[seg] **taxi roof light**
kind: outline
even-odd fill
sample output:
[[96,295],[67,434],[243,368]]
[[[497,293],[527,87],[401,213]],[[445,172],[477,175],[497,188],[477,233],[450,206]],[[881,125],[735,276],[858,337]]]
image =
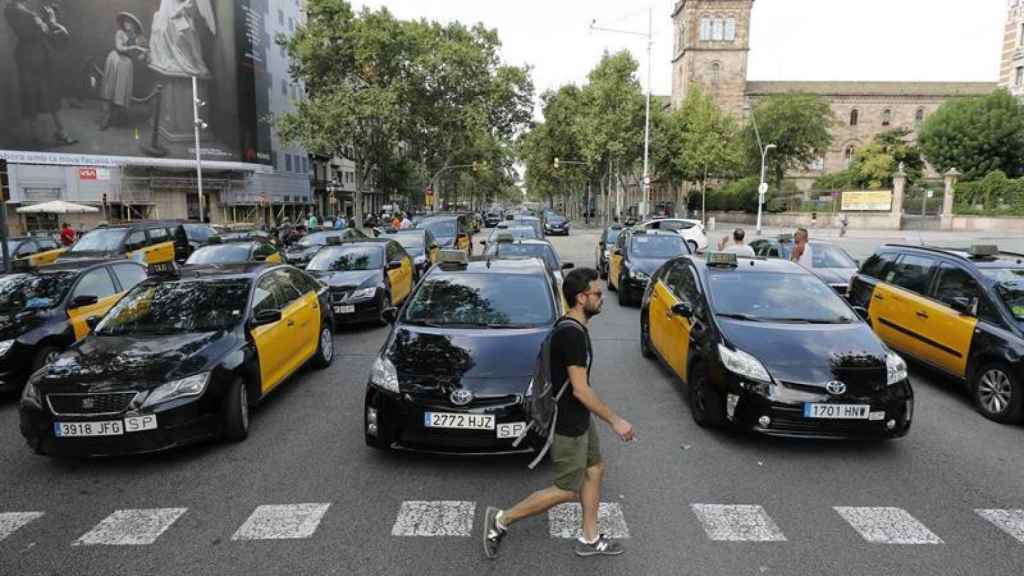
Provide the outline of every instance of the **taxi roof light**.
[[737,254],[729,252],[721,252],[707,251],[705,257],[707,266],[726,267],[737,267],[738,263]]
[[438,261],[441,266],[447,268],[451,267],[458,268],[463,268],[468,266],[468,254],[462,250],[457,250],[445,249],[439,251],[438,257]]
[[981,244],[973,244],[969,250],[969,254],[973,257],[978,258],[991,257],[999,254],[999,249],[997,245]]
[[496,242],[500,244],[503,243],[510,243],[514,242],[515,238],[511,231],[503,231],[496,234]]
[[332,236],[327,236],[325,239],[326,245],[340,245],[342,242],[341,236],[334,235]]
[[212,235],[208,238],[207,243],[209,245],[216,245],[223,244],[224,240],[222,236],[218,235]]

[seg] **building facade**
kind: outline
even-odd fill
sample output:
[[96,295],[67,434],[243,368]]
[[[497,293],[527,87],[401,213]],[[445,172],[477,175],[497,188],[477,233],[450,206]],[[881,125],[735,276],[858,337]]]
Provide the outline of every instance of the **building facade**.
[[[827,173],[841,171],[848,166],[858,148],[867,144],[879,133],[898,128],[908,128],[915,136],[925,119],[948,99],[989,94],[998,87],[996,83],[978,82],[821,82],[749,81],[747,75],[754,0],[682,0],[676,3],[673,15],[675,35],[673,65],[672,103],[678,108],[693,85],[712,96],[722,108],[738,118],[745,119],[757,99],[776,94],[797,93],[816,94],[828,100],[836,118],[831,149],[802,173],[793,175],[802,188],[809,188],[815,179]],[[1011,4],[1024,4],[1024,0],[1011,0]]]
[[1024,0],[1008,0],[1008,13],[1004,31],[999,84],[1018,97],[1024,96]]

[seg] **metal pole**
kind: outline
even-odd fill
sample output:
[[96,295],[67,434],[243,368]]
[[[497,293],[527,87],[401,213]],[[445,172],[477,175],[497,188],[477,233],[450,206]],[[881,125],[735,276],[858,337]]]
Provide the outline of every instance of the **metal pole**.
[[192,78],[193,100],[194,120],[195,150],[196,160],[197,187],[199,206],[199,222],[205,222],[204,216],[202,175],[201,160],[200,133],[202,122],[199,117],[198,111],[200,102],[198,95],[198,86],[197,79],[194,75]]
[[11,272],[11,256],[7,240],[9,236],[7,222],[7,193],[9,184],[7,160],[0,158],[0,251],[2,251],[3,263],[3,272]]
[[643,204],[640,216],[644,219],[650,212],[649,152],[652,90],[652,55],[653,33],[653,8],[649,8],[648,50],[648,72],[647,76],[648,86],[646,102],[645,134],[644,141],[644,160],[643,167],[644,179],[642,199]]
[[766,158],[767,148],[762,148],[762,157],[761,170],[760,185],[758,191],[758,206],[756,230],[756,235],[761,235],[762,231],[761,221],[762,223],[762,215],[763,195],[761,191],[765,182]]

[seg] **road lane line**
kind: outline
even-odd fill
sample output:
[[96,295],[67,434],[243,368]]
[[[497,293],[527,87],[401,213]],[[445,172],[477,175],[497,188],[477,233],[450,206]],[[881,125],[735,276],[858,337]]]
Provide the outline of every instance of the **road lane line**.
[[[580,503],[566,503],[553,508],[548,511],[550,536],[556,538],[579,538],[582,534],[582,509]],[[609,503],[603,502],[599,504],[598,517],[598,532],[612,538],[629,538],[630,536],[620,503]]]
[[468,501],[406,501],[402,503],[392,531],[392,536],[470,536],[472,530],[476,504]]
[[[983,518],[1020,542],[1024,544],[1024,510],[1019,509],[1013,510],[991,509],[976,509],[975,512]],[[0,534],[0,539],[2,539],[2,534]]]
[[304,503],[287,505],[260,505],[234,534],[231,540],[301,539],[311,537],[315,532],[320,522],[330,506],[330,503]]
[[905,510],[895,507],[834,507],[837,513],[845,520],[868,542],[883,544],[939,544],[944,543],[941,539]]
[[129,509],[116,511],[102,521],[73,543],[73,545],[150,545],[183,514],[187,511],[187,508],[156,508],[154,509]]
[[697,516],[709,538],[716,541],[773,542],[786,541],[786,537],[762,507],[755,505],[692,504],[691,508]]
[[0,513],[0,542],[21,528],[31,522],[43,516],[44,512],[10,512],[6,513]]

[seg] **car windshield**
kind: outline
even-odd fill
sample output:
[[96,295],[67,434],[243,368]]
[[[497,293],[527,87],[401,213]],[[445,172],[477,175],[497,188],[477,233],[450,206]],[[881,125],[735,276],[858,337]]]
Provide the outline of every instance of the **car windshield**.
[[216,233],[210,226],[201,224],[182,224],[183,228],[185,232],[187,239],[201,243],[207,242],[211,236],[215,235]]
[[855,315],[834,290],[809,273],[747,273],[730,271],[709,274],[711,304],[715,313],[721,316],[754,321],[808,323],[850,323],[856,320]]
[[607,235],[606,244],[610,245],[614,244],[621,233],[623,229],[616,229],[612,228],[607,230]]
[[96,329],[96,334],[103,336],[124,336],[205,332],[224,330],[236,325],[243,320],[251,281],[247,279],[226,279],[213,281],[199,280],[141,284],[124,297],[103,319]]
[[68,251],[69,254],[79,253],[100,252],[113,252],[119,249],[128,232],[126,228],[115,228],[113,229],[97,229],[84,234]]
[[554,309],[549,286],[543,277],[494,274],[461,274],[428,278],[415,293],[405,312],[404,320],[409,323],[433,326],[510,328],[533,327],[549,324],[554,321]]
[[209,246],[198,249],[190,256],[186,262],[187,265],[209,265],[239,263],[243,263],[248,261],[251,250],[250,244],[229,244],[231,245]]
[[498,243],[488,250],[488,255],[495,255],[499,258],[539,258],[544,261],[547,266],[550,270],[560,270],[560,265],[556,255],[549,245],[541,244]]
[[499,228],[492,232],[488,240],[489,243],[495,243],[500,235],[510,235],[515,239],[538,239],[534,228],[530,227],[524,227],[514,226],[516,227]]
[[0,313],[14,313],[34,309],[50,308],[62,301],[67,291],[77,277],[77,273],[72,271],[37,274],[13,274],[0,276]]
[[311,271],[324,271],[335,272],[377,270],[383,267],[383,248],[373,246],[342,246],[324,248],[317,253],[311,261],[307,269]]
[[674,235],[637,235],[632,239],[631,248],[633,255],[639,258],[665,259],[689,253],[682,237]]
[[1016,319],[1024,321],[1024,269],[1004,269],[982,268],[981,271],[983,275],[995,281],[995,291]]
[[[842,249],[832,245],[810,242],[809,245],[811,250],[812,268],[836,268],[853,269],[858,268],[857,263]],[[794,246],[791,242],[784,242],[779,244],[779,250],[781,258],[790,259]]]
[[339,234],[331,234],[323,232],[310,234],[305,236],[297,242],[297,245],[304,248],[308,248],[316,246],[323,246],[327,244],[327,238],[330,236],[336,236]]
[[456,236],[456,222],[452,220],[442,220],[440,221],[426,221],[421,223],[420,227],[431,231],[434,236],[440,238],[450,238]]
[[416,235],[402,234],[404,235],[396,235],[395,240],[412,256],[420,256],[425,253],[424,240],[422,236]]

